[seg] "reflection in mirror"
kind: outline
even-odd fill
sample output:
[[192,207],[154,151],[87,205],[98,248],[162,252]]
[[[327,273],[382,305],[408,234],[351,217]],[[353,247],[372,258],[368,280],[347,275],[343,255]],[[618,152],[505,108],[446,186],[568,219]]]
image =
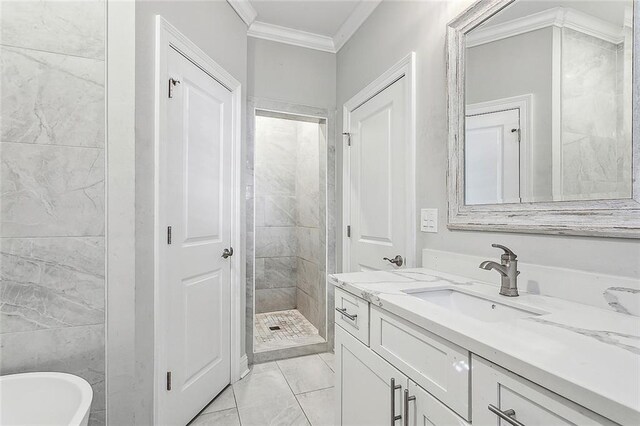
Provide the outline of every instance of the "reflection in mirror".
[[632,32],[633,0],[547,1],[518,0],[468,33],[465,39],[465,171],[465,205],[582,200],[629,199],[632,191]]

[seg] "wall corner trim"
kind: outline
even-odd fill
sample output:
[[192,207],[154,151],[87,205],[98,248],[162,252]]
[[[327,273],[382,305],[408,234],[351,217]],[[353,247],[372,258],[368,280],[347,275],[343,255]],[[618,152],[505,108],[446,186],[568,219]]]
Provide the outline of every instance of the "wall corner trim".
[[239,16],[245,23],[249,28],[253,23],[257,17],[257,13],[251,4],[249,0],[226,0],[229,4],[236,12]]
[[383,0],[372,0],[370,1],[361,1],[341,26],[333,38],[334,47],[336,52],[340,50],[344,45],[355,33],[382,1]]

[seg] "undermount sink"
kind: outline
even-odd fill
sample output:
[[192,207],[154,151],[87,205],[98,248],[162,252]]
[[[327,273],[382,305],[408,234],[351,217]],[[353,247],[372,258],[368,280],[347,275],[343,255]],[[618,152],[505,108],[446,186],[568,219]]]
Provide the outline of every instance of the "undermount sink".
[[471,294],[453,289],[430,289],[428,290],[417,290],[405,291],[406,294],[437,305],[445,308],[451,311],[485,322],[498,322],[542,315],[543,313],[504,303],[477,295]]

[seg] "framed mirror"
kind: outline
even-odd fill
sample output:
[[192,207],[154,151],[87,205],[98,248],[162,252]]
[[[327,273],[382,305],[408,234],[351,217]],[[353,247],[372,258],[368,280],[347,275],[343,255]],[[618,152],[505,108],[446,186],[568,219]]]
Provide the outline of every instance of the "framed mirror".
[[457,229],[640,238],[640,75],[638,6],[634,12],[634,0],[480,0],[451,22],[447,27],[449,151],[448,187],[449,207],[448,228]]

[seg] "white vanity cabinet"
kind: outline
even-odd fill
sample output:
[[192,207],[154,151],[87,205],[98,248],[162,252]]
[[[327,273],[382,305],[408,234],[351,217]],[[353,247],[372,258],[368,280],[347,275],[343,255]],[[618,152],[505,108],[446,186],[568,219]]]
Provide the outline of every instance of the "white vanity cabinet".
[[369,303],[363,299],[336,288],[335,293],[335,323],[339,325],[363,343],[369,345]]
[[[391,418],[401,414],[403,392],[407,387],[407,377],[374,353],[359,341],[340,327],[336,327],[336,345],[335,349],[337,381],[336,391],[337,403],[337,425],[388,426],[392,424]],[[392,380],[396,389],[392,389]]]
[[464,426],[469,424],[427,392],[339,326],[336,329],[336,399],[336,425],[353,426],[382,426],[455,425]]
[[[341,289],[336,289],[337,304],[335,338],[336,372],[336,425],[387,426],[467,426],[471,425],[516,426],[610,425],[615,423],[542,387],[482,358],[459,346]],[[345,317],[344,312],[355,318]]]
[[472,359],[473,372],[472,379],[473,423],[481,425],[496,424],[497,418],[503,418],[500,424],[505,425],[510,424],[516,426],[524,425],[528,426],[613,425],[614,423],[570,401],[500,367],[480,357],[474,355]]
[[451,426],[470,426],[467,422],[419,386],[413,381],[409,380],[407,396],[402,399],[407,408],[404,412],[408,420],[407,421],[409,426],[429,426],[433,425],[438,426],[444,425]]
[[469,388],[470,376],[470,354],[467,350],[394,315],[372,305],[370,312],[370,346],[373,351],[406,374],[420,386],[464,418],[470,420]]

